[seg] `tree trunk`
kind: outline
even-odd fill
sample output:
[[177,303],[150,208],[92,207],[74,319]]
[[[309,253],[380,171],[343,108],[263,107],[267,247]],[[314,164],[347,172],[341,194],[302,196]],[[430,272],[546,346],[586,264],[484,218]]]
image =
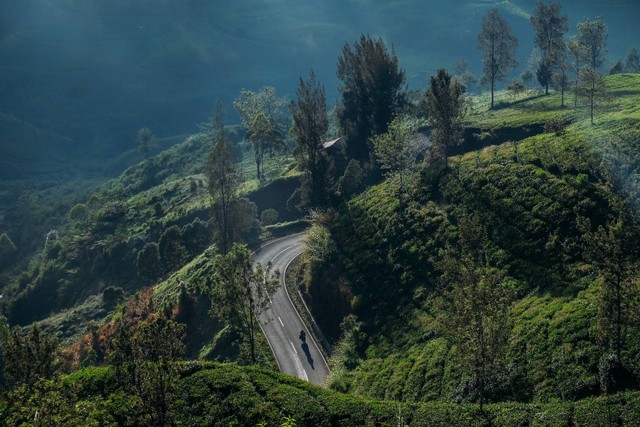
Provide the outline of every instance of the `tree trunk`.
[[480,329],[480,363],[481,365],[479,371],[479,394],[480,412],[483,412],[484,398],[485,385],[486,371],[486,365],[487,361],[486,354],[486,347],[484,337],[484,327],[481,322]]
[[574,85],[574,110],[577,109],[578,90],[579,80],[579,68],[576,68],[576,77]]
[[621,361],[621,356],[622,338],[621,334],[622,320],[622,306],[622,297],[621,288],[622,284],[619,274],[616,278],[616,297],[615,301],[616,307],[616,336],[615,349],[618,362]]
[[251,301],[249,304],[250,315],[249,324],[249,337],[250,341],[251,353],[252,364],[256,364],[255,346],[254,325],[254,313],[253,304]]
[[494,90],[495,82],[493,78],[491,81],[491,104],[490,109],[494,110]]
[[225,254],[228,252],[229,240],[229,220],[228,203],[227,196],[223,185],[221,199],[222,219],[221,223],[222,227],[221,245],[222,253]]
[[261,177],[260,170],[260,164],[259,155],[257,151],[256,151],[255,155],[255,159],[257,175],[257,179],[260,180],[260,175]]

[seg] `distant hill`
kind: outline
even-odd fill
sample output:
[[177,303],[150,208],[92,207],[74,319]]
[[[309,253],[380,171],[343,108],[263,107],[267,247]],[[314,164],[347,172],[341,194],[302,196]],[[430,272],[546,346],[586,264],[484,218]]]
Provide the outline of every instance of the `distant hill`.
[[14,180],[28,178],[46,177],[52,179],[63,176],[68,176],[78,172],[73,161],[77,155],[74,151],[75,147],[74,143],[70,138],[66,138],[51,131],[44,130],[9,115],[0,113],[0,179],[7,180]]
[[[195,132],[195,124],[207,118],[216,99],[221,99],[231,110],[231,102],[242,88],[257,90],[266,85],[275,86],[280,94],[292,97],[299,77],[313,69],[327,89],[329,100],[337,100],[336,62],[343,44],[355,40],[362,32],[381,37],[397,51],[401,67],[406,69],[410,88],[425,89],[427,77],[440,67],[451,68],[456,60],[464,58],[478,74],[481,67],[481,59],[476,47],[481,18],[491,7],[497,7],[509,22],[519,40],[518,58],[521,65],[514,78],[526,67],[532,50],[533,33],[527,18],[535,5],[535,0],[466,0],[453,3],[445,0],[388,2],[375,0],[364,3],[360,0],[288,3],[245,0],[221,2],[159,0],[152,3],[121,0],[109,2],[90,0],[74,4],[52,0],[40,1],[25,0],[18,2],[0,2],[0,84],[3,88],[0,112],[73,139],[76,148],[90,145],[115,156],[129,148],[137,130],[145,126],[162,136]],[[640,47],[640,35],[634,30],[640,17],[640,4],[633,1],[562,1],[563,10],[570,17],[570,34],[575,33],[576,22],[602,14],[609,25],[609,59],[612,64],[632,46]],[[231,122],[239,121],[232,115]]]

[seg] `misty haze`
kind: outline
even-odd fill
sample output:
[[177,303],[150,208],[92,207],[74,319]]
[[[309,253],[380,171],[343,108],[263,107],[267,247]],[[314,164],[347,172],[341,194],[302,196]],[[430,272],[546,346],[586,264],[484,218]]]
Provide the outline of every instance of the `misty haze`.
[[434,426],[639,426],[640,420],[640,2],[636,0],[227,0],[0,0],[0,425],[105,426]]

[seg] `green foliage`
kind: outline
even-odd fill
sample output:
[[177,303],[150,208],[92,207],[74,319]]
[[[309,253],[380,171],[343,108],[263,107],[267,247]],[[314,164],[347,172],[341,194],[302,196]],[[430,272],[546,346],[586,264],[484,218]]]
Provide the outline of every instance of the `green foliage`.
[[609,70],[609,75],[620,74],[624,72],[624,66],[621,60],[618,60]]
[[233,207],[238,195],[238,191],[242,178],[237,166],[233,162],[229,145],[222,135],[218,135],[220,139],[216,142],[208,156],[206,173],[209,193],[212,199],[213,218],[216,229],[216,237],[222,253],[226,253],[232,243],[238,239],[234,219],[244,213],[235,211]]
[[321,265],[330,262],[335,253],[336,249],[335,244],[328,229],[316,221],[309,230],[307,234],[305,250],[311,262]]
[[431,153],[434,159],[447,162],[451,149],[457,145],[462,138],[462,120],[467,111],[464,96],[464,87],[445,70],[440,68],[435,76],[430,78],[426,96],[426,107],[428,119],[433,128],[431,135],[432,143]]
[[527,87],[526,87],[524,82],[519,80],[515,80],[507,86],[507,90],[511,93],[513,98],[517,97],[521,94],[526,92],[527,91]]
[[561,119],[550,119],[545,122],[544,127],[544,131],[547,133],[553,133],[557,136],[563,135],[566,131],[567,124]]
[[628,52],[625,58],[624,71],[628,73],[640,73],[640,54],[636,48],[632,47]]
[[215,248],[209,247],[201,254],[185,265],[156,286],[153,298],[155,306],[160,307],[171,307],[178,301],[181,284],[187,284],[187,292],[194,293],[201,283],[206,282],[210,276],[214,275],[218,267],[217,263],[220,259],[215,252]]
[[500,14],[497,9],[491,9],[482,21],[482,28],[478,38],[478,46],[483,56],[484,62],[483,75],[483,80],[489,83],[491,94],[491,103],[490,108],[494,109],[494,92],[496,83],[504,81],[508,74],[517,64],[515,57],[515,51],[518,45],[517,39],[514,37],[508,24]]
[[32,387],[38,380],[51,378],[57,370],[57,339],[42,332],[38,326],[34,325],[25,333],[12,332],[11,336],[6,342],[6,346],[3,350],[4,366],[4,376],[10,388],[16,388],[21,386]]
[[210,139],[206,135],[198,134],[188,137],[182,142],[143,162],[132,166],[127,169],[116,179],[106,184],[105,193],[136,194],[168,182],[190,175],[203,172],[207,153],[211,147]]
[[264,158],[266,153],[282,152],[287,148],[281,132],[272,127],[272,124],[264,113],[259,112],[253,120],[250,127],[247,132],[246,137],[252,144],[254,152],[254,158],[256,167],[257,179],[261,180],[265,179],[263,170]]
[[278,211],[272,208],[271,208],[263,210],[260,217],[260,221],[263,226],[266,226],[275,224],[278,222],[279,216]]
[[346,168],[343,175],[338,182],[337,188],[340,196],[345,200],[351,199],[351,197],[364,189],[363,180],[363,170],[358,161],[354,159],[351,159]]
[[259,264],[254,267],[249,250],[244,246],[235,244],[228,253],[218,260],[218,269],[214,276],[207,279],[204,285],[204,291],[209,294],[212,302],[211,313],[218,318],[228,323],[250,347],[250,362],[254,364],[257,362],[256,351],[256,336],[259,332],[257,321],[260,313],[266,309],[270,294],[274,292],[278,282],[277,279],[269,277],[270,265],[264,271]]
[[[5,367],[5,352],[10,338],[11,338],[9,325],[8,325],[5,317],[0,314],[0,393],[4,390],[6,385],[5,372],[4,365]],[[0,407],[3,405],[0,401]],[[0,408],[0,413],[1,415],[2,410]],[[0,415],[0,419],[2,418]]]
[[[83,332],[87,321],[105,319],[111,306],[103,303],[101,294],[105,286],[116,286],[131,293],[162,277],[164,268],[152,251],[144,251],[145,244],[159,241],[163,231],[174,225],[180,228],[184,258],[175,268],[180,267],[205,249],[213,238],[213,226],[207,223],[209,202],[204,178],[205,160],[212,145],[210,135],[199,134],[192,136],[157,155],[132,167],[85,198],[88,182],[81,187],[77,183],[55,186],[45,182],[32,186],[16,185],[14,191],[21,193],[20,200],[11,206],[1,206],[0,216],[12,232],[8,233],[19,249],[6,267],[16,265],[16,271],[2,270],[9,273],[1,284],[2,304],[11,324],[27,324],[46,319],[47,327],[64,339]],[[260,232],[256,219],[256,207],[246,199],[236,202],[246,215],[240,217],[237,239],[253,243]],[[265,160],[268,178],[277,177],[291,170],[291,157]],[[86,205],[90,211],[88,220],[74,225],[68,215],[75,205]],[[258,182],[246,181],[238,193],[243,194],[258,186]],[[238,141],[238,132],[228,127],[224,130]],[[248,158],[239,167],[249,171],[252,163]],[[150,254],[151,258],[138,264],[138,257]],[[9,190],[3,185],[0,193]],[[143,265],[150,268],[145,273]]]
[[411,122],[400,117],[396,117],[390,124],[387,132],[373,138],[373,145],[376,158],[379,163],[381,168],[387,176],[399,175],[402,180],[403,175],[408,174],[416,169],[416,160],[419,150],[423,148],[416,143],[416,131]]
[[151,424],[160,426],[169,425],[169,408],[174,397],[174,391],[178,377],[178,367],[176,363],[184,354],[184,338],[185,330],[184,326],[162,316],[140,324],[133,330],[122,324],[113,342],[113,350],[109,358],[115,369],[117,381],[122,389],[127,390],[138,398]]
[[498,427],[564,425],[596,426],[605,425],[633,426],[640,415],[637,404],[640,399],[637,393],[622,394],[603,399],[586,399],[575,403],[523,404],[511,403],[486,405],[482,412],[477,405],[436,403],[417,404],[355,398],[311,385],[295,378],[260,369],[217,364],[184,363],[176,365],[174,392],[175,398],[170,400],[164,421],[153,415],[131,388],[124,388],[115,380],[115,369],[111,367],[89,368],[70,375],[57,382],[43,381],[32,392],[22,389],[0,404],[0,421],[9,427],[31,424],[37,410],[42,424],[79,426],[154,425],[194,425],[291,426],[295,425],[325,427],[333,426],[356,427],[371,425],[390,425],[425,426],[462,427],[492,425]]
[[86,204],[81,203],[76,205],[68,212],[68,219],[72,222],[80,223],[84,223],[88,221],[90,217],[91,212],[89,208]]
[[109,201],[98,213],[97,216],[97,222],[108,223],[116,223],[122,219],[126,215],[129,208],[125,202],[120,200]]
[[534,43],[542,52],[542,57],[538,65],[537,76],[539,82],[544,88],[547,95],[549,86],[552,80],[553,70],[558,69],[561,65],[563,54],[565,47],[563,38],[568,29],[568,20],[567,16],[560,16],[561,5],[556,2],[545,4],[541,1],[537,1],[534,11],[530,19],[530,21],[536,33]]
[[639,253],[637,247],[635,237],[639,232],[637,222],[627,207],[623,205],[621,215],[616,221],[607,225],[606,229],[600,226],[593,236],[593,260],[600,270],[597,326],[599,342],[603,351],[599,364],[600,386],[603,392],[610,393],[637,387],[637,380],[629,368],[636,356],[635,352],[623,354],[623,349],[628,349],[629,333],[639,321],[639,309],[637,271]]
[[603,76],[590,68],[585,68],[580,71],[578,80],[579,82],[575,90],[579,97],[584,99],[586,104],[589,109],[591,124],[594,124],[594,117],[596,108],[609,99],[609,95],[606,82]]
[[343,47],[341,55],[338,59],[337,74],[342,83],[340,89],[341,101],[337,110],[337,115],[341,130],[346,138],[348,156],[360,161],[368,161],[370,150],[368,139],[373,136],[385,133],[391,121],[403,102],[401,91],[405,80],[405,73],[400,67],[394,51],[389,52],[383,41],[363,34],[354,44],[353,48],[346,42]]
[[259,231],[259,224],[257,218],[257,206],[247,198],[242,197],[234,201],[231,207],[233,213],[234,211],[232,234],[234,242],[243,242],[249,244],[253,244],[257,242]]
[[246,130],[251,129],[254,121],[259,114],[263,114],[275,128],[279,133],[284,133],[289,127],[289,121],[288,112],[289,100],[285,98],[278,98],[274,87],[268,85],[257,92],[242,89],[238,97],[234,100],[233,104],[241,119],[243,125]]
[[478,83],[478,79],[470,65],[465,58],[457,59],[454,63],[452,68],[454,76],[460,83],[464,88],[465,92],[470,92],[476,89]]
[[190,258],[197,256],[208,247],[212,240],[213,232],[209,223],[204,221],[199,218],[196,218],[190,223],[184,226],[181,231],[182,240],[186,250],[189,254]]
[[541,61],[538,65],[536,72],[536,78],[538,82],[541,86],[545,88],[545,93],[548,94],[548,88],[552,81],[553,73],[552,63],[547,61]]
[[[440,261],[449,247],[458,248],[462,219],[473,213],[487,227],[489,240],[486,258],[474,284],[508,284],[509,292],[517,292],[517,299],[509,312],[510,324],[503,362],[508,369],[498,372],[492,399],[525,401],[574,400],[602,393],[601,377],[622,378],[625,373],[630,382],[617,388],[632,387],[638,376],[637,363],[630,363],[638,355],[637,323],[625,323],[625,343],[621,358],[623,371],[614,359],[601,364],[601,357],[608,352],[599,336],[603,277],[608,268],[592,257],[591,248],[605,260],[625,260],[615,253],[627,253],[636,261],[635,250],[616,250],[613,245],[597,246],[593,242],[623,241],[621,234],[611,240],[596,232],[622,217],[621,197],[633,204],[640,177],[627,168],[635,168],[638,110],[636,89],[639,82],[635,76],[620,75],[606,80],[614,97],[599,123],[592,127],[587,120],[562,112],[556,116],[575,120],[560,136],[543,133],[513,143],[507,142],[452,158],[450,171],[430,167],[422,172],[421,185],[413,189],[404,208],[394,198],[395,184],[391,179],[350,200],[330,229],[337,251],[331,270],[344,270],[354,296],[353,309],[362,325],[363,338],[348,343],[350,367],[341,362],[333,368],[331,387],[367,397],[473,401],[474,378],[465,372],[463,359],[472,352],[448,344],[442,328],[449,316],[433,294],[443,273]],[[499,129],[504,126],[524,126],[529,118],[537,121],[558,109],[549,105],[560,99],[560,93],[531,99],[502,110],[469,116],[469,124],[480,129]],[[451,272],[462,273],[464,256],[451,255]],[[637,298],[625,298],[629,313],[634,313]],[[634,227],[616,227],[638,238]],[[608,330],[615,336],[615,321]],[[633,264],[622,270],[635,271]],[[505,279],[491,282],[491,276]],[[464,288],[471,293],[473,284]]]
[[150,282],[159,277],[162,272],[162,265],[160,262],[160,257],[157,243],[153,242],[151,243],[147,243],[138,254],[137,259],[137,268],[138,274],[142,279]]
[[104,289],[102,294],[105,305],[110,308],[114,307],[124,299],[124,291],[120,287],[109,286]]
[[329,160],[325,153],[323,145],[323,139],[327,132],[329,123],[328,121],[325,92],[312,70],[307,81],[300,79],[297,91],[297,101],[291,104],[290,108],[293,118],[292,132],[297,143],[293,153],[303,174],[300,191],[302,203],[306,208],[320,207],[326,205],[328,196],[328,189],[330,185]]
[[160,238],[158,245],[158,251],[161,262],[165,271],[172,271],[180,267],[186,258],[186,252],[182,240],[181,232],[179,226],[174,225],[164,230]]
[[450,246],[446,247],[444,256],[437,266],[442,272],[441,279],[444,285],[441,289],[443,314],[441,320],[443,333],[452,344],[456,345],[462,368],[473,377],[473,392],[477,391],[481,410],[487,395],[496,394],[495,388],[505,370],[505,359],[510,327],[509,322],[509,308],[515,298],[516,288],[513,280],[508,280],[500,269],[493,265],[487,229],[478,217],[468,213],[459,219],[459,243],[454,247]]
[[604,63],[607,54],[606,43],[608,36],[608,29],[603,17],[599,16],[593,20],[586,18],[584,22],[578,23],[577,27],[578,31],[578,43],[582,46],[585,53],[585,59],[587,63],[592,71],[597,71],[600,66]]

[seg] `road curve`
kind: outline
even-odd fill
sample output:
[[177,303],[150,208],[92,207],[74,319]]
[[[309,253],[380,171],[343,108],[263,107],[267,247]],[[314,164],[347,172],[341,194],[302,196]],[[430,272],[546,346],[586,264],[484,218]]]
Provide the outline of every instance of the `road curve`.
[[[268,242],[253,253],[254,261],[259,262],[264,268],[271,261],[273,271],[278,270],[281,274],[280,285],[272,297],[268,308],[260,315],[260,326],[270,345],[279,367],[280,371],[300,378],[318,385],[323,384],[329,372],[327,364],[315,341],[291,301],[284,287],[285,271],[288,266],[303,250],[305,234],[299,233]],[[301,329],[306,332],[306,341],[304,342],[299,338]]]

